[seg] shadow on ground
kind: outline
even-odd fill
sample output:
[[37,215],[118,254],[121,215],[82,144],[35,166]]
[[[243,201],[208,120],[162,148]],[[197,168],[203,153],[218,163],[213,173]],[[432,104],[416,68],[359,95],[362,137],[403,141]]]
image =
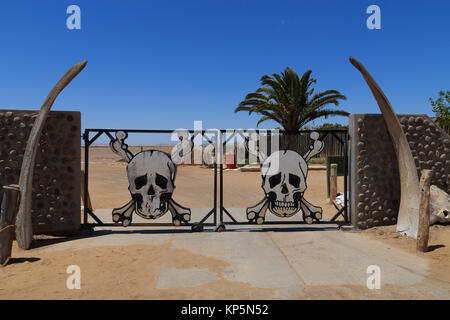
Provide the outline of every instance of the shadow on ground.
[[320,231],[324,231],[339,230],[338,226],[330,227],[326,226],[328,227],[278,227],[280,228],[275,227],[253,228],[241,228],[233,229],[227,228],[225,232],[301,232]]
[[446,246],[442,244],[437,244],[439,245],[433,245],[429,246],[428,250],[426,251],[431,252],[438,249],[446,247]]
[[11,258],[8,263],[8,265],[14,264],[18,264],[27,262],[31,263],[36,262],[40,260],[40,258],[33,257],[30,257],[26,258]]
[[[75,240],[94,238],[110,235],[139,234],[144,234],[148,235],[155,234],[182,234],[197,233],[199,232],[194,232],[190,229],[126,229],[122,227],[118,227],[118,229],[85,230],[79,235],[62,237],[42,238],[37,237],[32,244],[32,249],[44,247]],[[319,225],[312,227],[308,226],[292,227],[254,227],[240,226],[242,227],[234,226],[233,227],[227,226],[226,232],[299,232],[322,231],[339,230],[339,225],[329,225],[325,226]],[[209,228],[202,231],[204,233],[214,233],[216,228]]]

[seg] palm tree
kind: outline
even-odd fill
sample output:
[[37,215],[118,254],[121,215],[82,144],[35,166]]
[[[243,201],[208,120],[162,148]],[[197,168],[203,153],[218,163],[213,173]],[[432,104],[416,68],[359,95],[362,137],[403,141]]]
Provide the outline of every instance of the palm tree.
[[325,117],[332,115],[348,116],[350,114],[343,110],[335,110],[325,107],[330,104],[339,105],[339,100],[346,100],[346,97],[336,90],[328,90],[314,94],[314,88],[311,87],[313,83],[316,83],[316,79],[310,78],[312,71],[308,70],[300,79],[295,71],[288,67],[280,74],[275,73],[271,76],[265,75],[260,79],[262,86],[254,92],[248,94],[235,110],[235,113],[242,111],[248,111],[249,115],[255,112],[263,116],[258,122],[257,125],[267,120],[272,120],[278,123],[287,131],[298,131],[306,124],[318,118]]

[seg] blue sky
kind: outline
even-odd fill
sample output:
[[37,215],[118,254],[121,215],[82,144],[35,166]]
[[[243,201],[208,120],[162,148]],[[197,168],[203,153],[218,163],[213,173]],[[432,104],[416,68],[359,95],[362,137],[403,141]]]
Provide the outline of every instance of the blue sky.
[[[316,90],[337,89],[349,98],[341,107],[352,113],[379,113],[378,108],[361,76],[347,60],[352,55],[363,63],[382,87],[397,113],[432,113],[428,98],[437,96],[439,90],[450,89],[450,1],[383,1],[315,0],[277,1],[257,0],[125,1],[75,0],[41,1],[5,0],[0,3],[0,108],[38,109],[51,88],[67,69],[78,61],[89,60],[87,67],[64,91],[55,103],[53,110],[81,110],[83,128],[115,128],[158,129],[193,128],[193,120],[202,120],[205,128],[254,128],[258,118],[244,113],[234,114],[234,109],[247,93],[256,90],[262,75],[281,71],[288,65],[300,74],[311,68],[317,81]],[[67,30],[66,25],[66,9],[71,3],[81,7],[81,30]],[[366,26],[366,9],[371,3],[381,7],[381,30],[368,30]],[[326,121],[346,123],[346,118],[336,117]],[[261,128],[274,128],[276,124],[267,121]]]

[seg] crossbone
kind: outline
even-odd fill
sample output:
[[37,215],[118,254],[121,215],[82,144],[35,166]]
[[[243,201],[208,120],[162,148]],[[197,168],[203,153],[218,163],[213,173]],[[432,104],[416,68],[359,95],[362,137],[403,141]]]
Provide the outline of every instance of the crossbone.
[[176,165],[168,154],[158,150],[145,150],[135,155],[132,154],[125,142],[128,133],[119,130],[116,134],[116,139],[110,142],[110,149],[128,163],[127,168],[127,174],[129,181],[129,189],[132,199],[120,208],[113,209],[112,214],[112,218],[115,223],[122,223],[123,226],[131,225],[133,213],[137,214],[143,218],[148,219],[156,219],[164,215],[167,211],[171,212],[173,225],[177,226],[188,223],[191,218],[191,210],[180,205],[171,198],[175,187],[174,183],[176,175]]

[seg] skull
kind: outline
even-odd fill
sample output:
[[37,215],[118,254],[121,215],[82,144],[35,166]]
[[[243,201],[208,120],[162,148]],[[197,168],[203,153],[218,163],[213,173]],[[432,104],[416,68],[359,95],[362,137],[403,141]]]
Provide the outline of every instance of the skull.
[[176,166],[168,155],[162,151],[154,150],[147,150],[139,153],[130,161],[127,167],[127,172],[129,183],[129,190],[136,204],[136,213],[142,217],[149,219],[155,219],[161,216],[167,212],[169,208],[168,201],[171,199],[174,188],[174,183],[176,172]]
[[269,210],[274,214],[281,217],[288,217],[293,215],[300,210],[300,202],[306,189],[307,164],[304,158],[294,151],[290,150],[281,150],[273,153],[264,161],[261,167],[261,173],[263,181],[262,187],[269,202]]

